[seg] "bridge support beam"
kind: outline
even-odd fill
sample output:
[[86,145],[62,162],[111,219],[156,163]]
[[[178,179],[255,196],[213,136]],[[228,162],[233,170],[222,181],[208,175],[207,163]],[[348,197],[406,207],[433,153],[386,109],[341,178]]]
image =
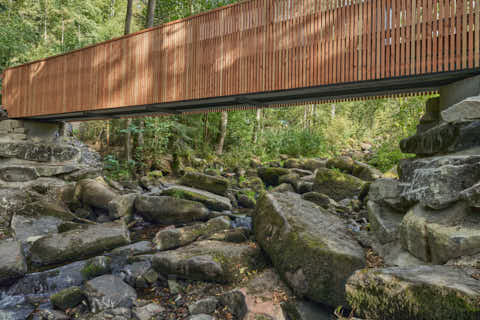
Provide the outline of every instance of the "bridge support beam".
[[467,98],[480,95],[480,75],[468,78],[446,85],[440,88],[440,112]]

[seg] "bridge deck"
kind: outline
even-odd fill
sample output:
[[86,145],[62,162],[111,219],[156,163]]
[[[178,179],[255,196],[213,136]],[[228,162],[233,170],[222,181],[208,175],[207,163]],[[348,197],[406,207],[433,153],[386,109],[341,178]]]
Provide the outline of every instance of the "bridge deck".
[[311,101],[324,101],[434,91],[440,86],[480,72],[480,0],[252,0],[218,9],[68,53],[5,70],[3,85],[3,104],[11,118],[62,119],[68,120],[163,113],[167,114],[207,110],[214,108],[261,107],[283,104],[296,104]]

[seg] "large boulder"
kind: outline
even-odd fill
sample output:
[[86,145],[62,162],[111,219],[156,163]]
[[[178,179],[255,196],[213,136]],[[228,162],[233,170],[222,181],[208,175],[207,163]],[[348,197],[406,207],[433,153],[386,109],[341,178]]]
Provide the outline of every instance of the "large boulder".
[[405,187],[408,187],[409,184],[403,183],[396,179],[386,178],[381,178],[371,183],[369,188],[368,199],[370,200],[389,207],[395,210],[400,212],[404,212],[410,208],[411,204],[408,200],[407,202],[402,195],[402,193]]
[[237,281],[243,277],[246,271],[253,270],[264,263],[260,248],[246,244],[238,244],[216,241],[207,240],[195,242],[188,246],[173,250],[161,252],[154,255],[152,260],[154,269],[162,274],[174,275],[188,279],[201,280],[219,282],[230,282]]
[[48,265],[77,260],[94,256],[113,249],[130,243],[130,239],[128,230],[126,226],[122,224],[110,223],[103,223],[105,224],[91,225],[85,228],[77,229],[62,233],[49,235],[39,239],[34,242],[31,248],[31,257],[32,263],[39,265]]
[[480,252],[480,216],[477,212],[472,212],[466,203],[462,202],[458,202],[455,206],[439,211],[428,209],[418,205],[411,209],[405,216],[400,226],[400,237],[403,247],[419,259],[437,264],[442,264],[451,259],[467,255],[472,255]]
[[168,196],[153,196],[139,195],[135,202],[135,210],[147,220],[154,223],[167,225],[170,224],[179,224],[202,220],[206,220],[209,213],[208,209],[203,204],[196,202]]
[[0,256],[2,257],[0,260],[0,285],[7,284],[18,278],[23,276],[27,271],[27,267],[24,255],[21,246],[20,242],[6,241],[0,241]]
[[400,142],[400,147],[403,153],[411,153],[424,156],[430,156],[440,154],[444,154],[463,151],[472,148],[480,146],[480,142],[477,138],[480,133],[480,121],[470,121],[472,122],[448,123],[444,123],[434,127],[422,133],[418,133],[411,137],[405,139]]
[[480,208],[480,183],[478,183],[473,186],[467,189],[463,190],[460,194],[460,198],[463,200],[467,201],[470,206],[474,208]]
[[325,194],[336,201],[342,200],[346,198],[352,198],[360,195],[366,184],[365,182],[358,178],[335,170],[329,169],[321,168],[317,169],[313,186],[313,191]]
[[124,217],[128,218],[133,215],[135,206],[135,201],[138,195],[132,192],[131,194],[119,195],[114,198],[108,203],[108,207],[109,215],[112,219],[116,219]]
[[121,307],[130,308],[137,298],[137,294],[135,290],[124,282],[119,277],[112,275],[103,275],[86,282],[85,287],[85,294],[88,300],[92,312],[96,313],[100,311]]
[[154,241],[157,250],[168,250],[187,245],[202,237],[208,237],[219,231],[231,228],[231,220],[227,217],[218,217],[212,219],[207,222],[184,227],[182,228],[169,228],[161,230],[155,235]]
[[346,286],[347,298],[352,308],[361,316],[367,319],[389,319],[393,320],[408,319],[423,319],[427,320],[442,319],[466,319],[477,320],[480,313],[480,282],[461,269],[447,266],[416,266],[403,268],[399,267],[380,269],[367,269],[357,271],[348,281]]
[[446,109],[441,112],[441,116],[443,121],[452,123],[455,122],[465,121],[469,120],[480,119],[480,96],[474,96],[466,99]]
[[354,168],[354,164],[355,164],[352,158],[344,156],[341,157],[333,158],[328,160],[326,164],[326,167],[330,169],[338,169],[344,172],[352,174]]
[[358,161],[354,161],[353,171],[352,174],[357,177],[364,181],[369,181],[371,182],[382,177],[383,173],[379,170],[372,166]]
[[262,167],[264,168],[259,168],[257,171],[259,176],[267,186],[278,186],[280,183],[280,177],[284,175],[288,174],[291,172],[289,170],[285,168],[273,167]]
[[398,229],[404,215],[384,205],[382,205],[372,201],[368,201],[367,204],[368,214],[370,225],[371,230],[376,236],[380,243],[384,244],[393,241],[397,240],[399,237]]
[[306,170],[312,171],[312,172],[320,168],[325,168],[326,166],[327,160],[323,159],[319,159],[311,158],[309,159],[305,159],[303,162],[302,168]]
[[222,196],[226,195],[229,185],[228,180],[222,177],[212,176],[196,172],[186,172],[184,176],[180,179],[180,183],[183,185],[208,191]]
[[231,202],[228,198],[206,191],[200,190],[193,188],[182,186],[174,186],[162,191],[161,195],[170,196],[178,198],[183,199],[199,202],[204,204],[208,208],[212,210],[218,211],[231,210],[232,208]]
[[292,193],[269,193],[264,195],[259,199],[254,217],[254,225],[256,238],[258,242],[271,259],[275,267],[298,295],[332,306],[337,306],[345,302],[345,295],[344,286],[348,277],[356,270],[364,267],[365,263],[363,250],[350,234],[344,222],[339,218],[310,202],[302,199],[299,195]]
[[442,157],[408,160],[402,160],[399,165],[401,181],[409,182],[409,185],[403,190],[402,197],[411,202],[419,202],[423,205],[435,209],[442,209],[447,207],[458,200],[462,191],[475,185],[480,179],[480,156],[449,156]]
[[97,208],[108,210],[109,208],[109,204],[113,199],[117,197],[117,193],[112,190],[108,185],[97,180],[91,179],[85,179],[77,182],[75,190],[75,199],[82,202],[83,204]]

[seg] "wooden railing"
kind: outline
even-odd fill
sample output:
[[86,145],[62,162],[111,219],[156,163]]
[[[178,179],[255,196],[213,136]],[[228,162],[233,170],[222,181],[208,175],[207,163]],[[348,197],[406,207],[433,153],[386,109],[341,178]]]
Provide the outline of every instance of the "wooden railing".
[[65,54],[7,69],[3,81],[3,104],[12,118],[155,104],[218,97],[348,83],[480,68],[480,0],[253,0],[221,8]]

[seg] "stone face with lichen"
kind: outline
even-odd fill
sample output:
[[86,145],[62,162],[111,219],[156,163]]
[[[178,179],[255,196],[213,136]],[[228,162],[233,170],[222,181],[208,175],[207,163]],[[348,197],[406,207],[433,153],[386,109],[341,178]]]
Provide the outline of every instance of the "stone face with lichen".
[[275,267],[293,290],[300,296],[304,296],[314,301],[333,306],[337,306],[345,303],[345,296],[344,287],[346,280],[355,270],[363,268],[365,264],[363,249],[353,238],[342,220],[311,202],[302,199],[298,194],[290,193],[269,193],[264,195],[259,199],[254,217],[254,223],[255,235],[258,242],[271,259]]
[[346,287],[347,299],[350,305],[361,317],[374,320],[389,319],[393,320],[408,319],[423,319],[427,320],[442,319],[477,320],[480,313],[480,282],[469,275],[469,273],[459,268],[446,266],[416,266],[401,268],[401,267],[378,269],[366,269],[357,271],[348,280]]
[[361,194],[367,183],[358,178],[345,173],[330,169],[321,168],[316,171],[313,187],[313,191],[325,194],[336,201],[342,200],[346,198],[352,198]]

